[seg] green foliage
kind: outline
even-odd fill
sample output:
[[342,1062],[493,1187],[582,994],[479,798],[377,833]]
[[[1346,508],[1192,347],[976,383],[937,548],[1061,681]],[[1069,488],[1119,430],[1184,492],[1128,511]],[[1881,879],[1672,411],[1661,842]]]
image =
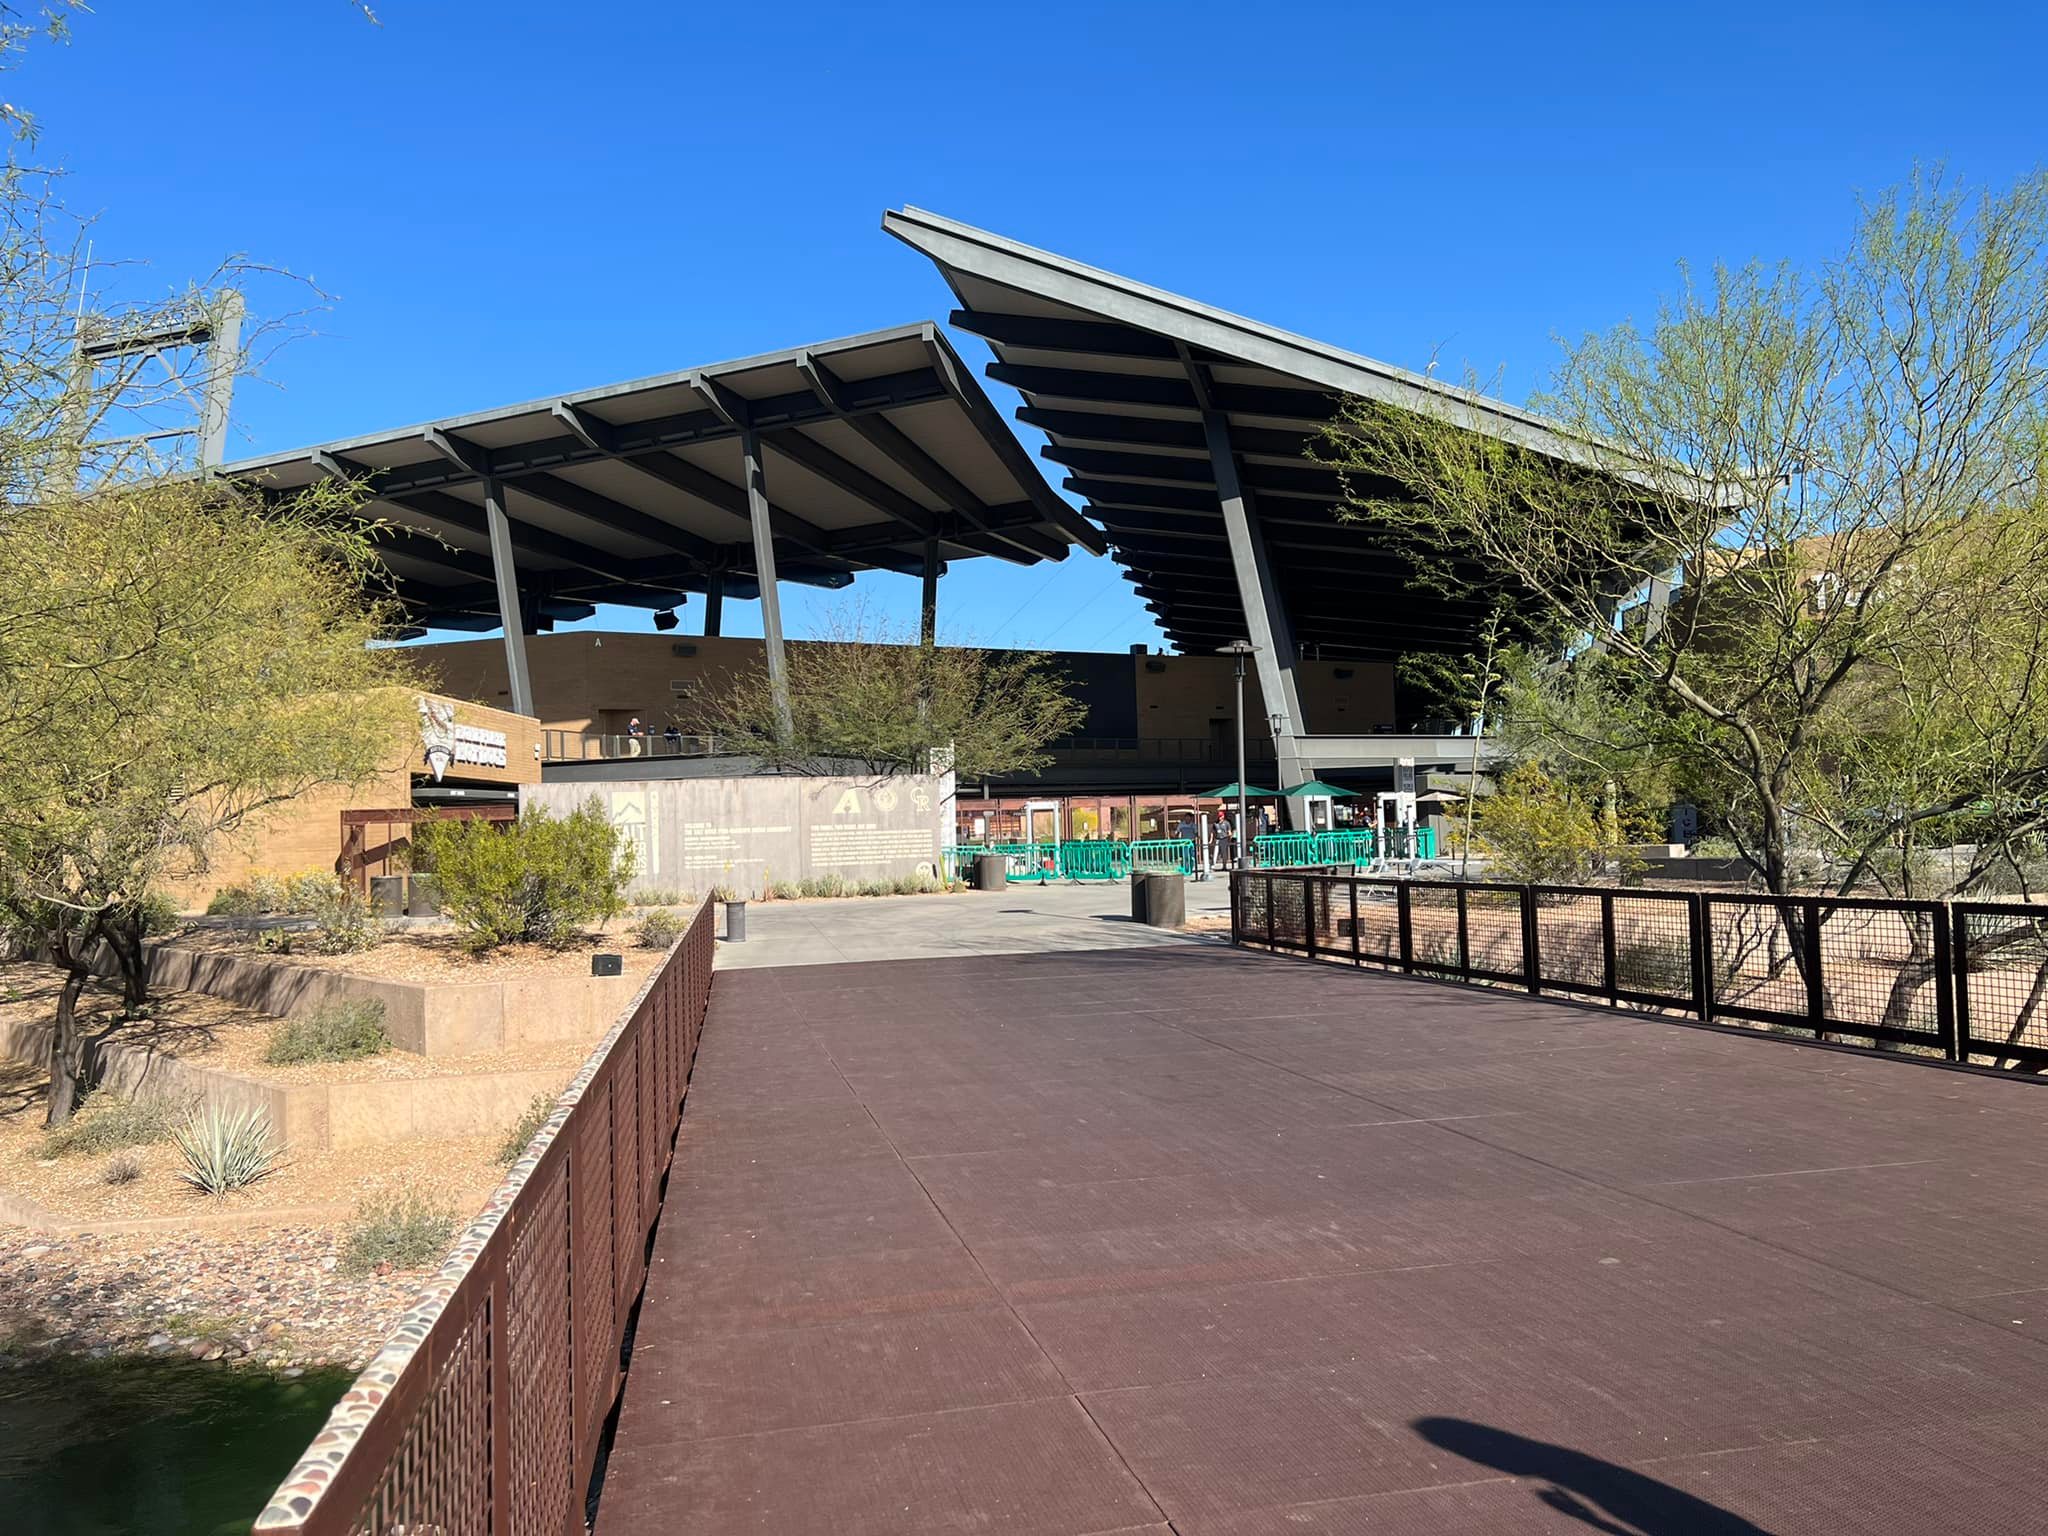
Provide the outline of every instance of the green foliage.
[[410,1187],[400,1193],[369,1200],[360,1205],[344,1239],[338,1265],[342,1273],[357,1277],[384,1269],[404,1270],[426,1268],[438,1259],[454,1235],[458,1219],[453,1209],[431,1202]]
[[720,884],[713,887],[712,899],[720,903],[732,902],[741,899],[741,894],[736,887],[729,884]]
[[391,1047],[383,1022],[385,1010],[382,1002],[376,999],[344,998],[318,1006],[302,1018],[281,1020],[271,1031],[262,1059],[272,1065],[355,1060],[379,1055]]
[[559,819],[542,807],[532,807],[511,827],[498,828],[479,820],[440,820],[420,824],[415,849],[430,862],[439,881],[445,911],[464,933],[467,946],[480,951],[523,940],[562,948],[575,944],[585,924],[609,920],[625,909],[625,891],[633,872],[634,856],[594,796],[586,805]]
[[691,901],[690,893],[673,887],[649,886],[643,888],[633,896],[633,904],[642,907],[668,907],[689,905]]
[[1475,809],[1475,850],[1488,860],[1488,878],[1520,883],[1575,885],[1594,882],[1639,864],[1613,832],[1598,795],[1590,789],[1553,776],[1537,764],[1525,763],[1504,774],[1492,795],[1480,799]]
[[283,1150],[275,1140],[268,1116],[260,1109],[231,1110],[219,1104],[201,1108],[173,1130],[173,1138],[184,1162],[179,1177],[205,1194],[218,1197],[247,1187],[276,1172]]
[[951,749],[953,768],[964,779],[1031,771],[1049,764],[1048,744],[1074,731],[1086,717],[1086,708],[1069,690],[1069,680],[1045,654],[983,650],[967,646],[921,646],[915,633],[892,625],[860,605],[829,614],[819,641],[793,643],[788,650],[789,727],[784,729],[765,671],[743,674],[710,707],[712,727],[733,749],[781,766],[816,771],[850,760],[872,773],[926,772],[931,748]]
[[542,1127],[553,1114],[558,1102],[554,1095],[542,1093],[534,1096],[518,1119],[507,1132],[496,1153],[498,1164],[508,1167],[519,1160]]
[[[1973,889],[2048,830],[2048,346],[2048,171],[1972,197],[1932,176],[1866,201],[1848,249],[1812,272],[1760,262],[1693,277],[1652,316],[1570,344],[1543,409],[1560,424],[1569,453],[1471,431],[1472,398],[1445,391],[1440,408],[1401,412],[1367,400],[1347,402],[1317,453],[1350,479],[1345,512],[1417,556],[1450,612],[1510,596],[1518,633],[1541,659],[1507,701],[1531,754],[1563,771],[1608,775],[1649,764],[1780,893],[1820,871],[1835,890],[1870,882],[1904,895]],[[1630,598],[1672,571],[1680,581],[1657,621]],[[1957,866],[1928,864],[1918,851],[1960,844],[1976,851]]]
[[89,1094],[67,1124],[44,1135],[42,1153],[59,1157],[80,1154],[96,1154],[136,1146],[159,1143],[172,1138],[179,1116],[177,1107],[159,1098],[136,1100],[104,1088]]
[[677,913],[664,909],[658,909],[643,916],[633,929],[636,940],[642,947],[666,950],[680,938],[689,926],[687,920]]
[[313,945],[318,952],[331,955],[363,952],[375,947],[384,937],[384,926],[359,888],[333,877],[328,877],[307,889],[305,896],[316,924]]
[[839,898],[851,894],[851,886],[844,876],[835,873],[808,878],[800,883],[801,895],[811,898]]
[[791,900],[798,899],[804,894],[801,883],[789,881],[778,881],[769,887],[768,895],[777,900]]

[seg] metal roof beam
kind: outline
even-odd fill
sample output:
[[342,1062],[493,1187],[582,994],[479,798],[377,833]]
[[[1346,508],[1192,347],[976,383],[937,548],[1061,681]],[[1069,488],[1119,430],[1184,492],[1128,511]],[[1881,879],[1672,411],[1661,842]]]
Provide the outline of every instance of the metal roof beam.
[[1039,351],[1072,352],[1104,356],[1171,360],[1176,356],[1171,340],[1115,323],[955,309],[948,318],[951,325],[995,343]]
[[[993,532],[985,518],[986,508],[972,492],[885,417],[852,415],[845,410],[851,389],[813,352],[802,352],[796,366],[824,402],[877,449],[906,472],[938,500],[968,521],[978,532]],[[1015,563],[1030,564],[1040,558],[1065,559],[1066,547],[1049,539],[1033,536],[1028,529],[1000,533],[1001,546],[990,551]]]
[[791,427],[762,434],[765,444],[838,489],[894,519],[905,528],[927,537],[936,532],[941,518],[874,475]]
[[[985,370],[989,377],[1018,389],[1021,393],[1096,404],[1145,406],[1198,412],[1193,386],[1183,377],[1125,374],[996,362]],[[1215,409],[1229,413],[1296,421],[1316,427],[1336,416],[1338,399],[1312,390],[1218,383],[1211,386]]]

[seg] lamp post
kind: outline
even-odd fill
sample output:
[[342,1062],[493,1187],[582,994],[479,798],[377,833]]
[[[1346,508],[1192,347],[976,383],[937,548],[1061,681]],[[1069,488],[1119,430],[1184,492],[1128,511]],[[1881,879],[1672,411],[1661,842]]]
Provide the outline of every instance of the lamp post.
[[1246,762],[1244,688],[1246,658],[1255,652],[1256,647],[1246,639],[1236,639],[1219,648],[1218,653],[1234,658],[1236,683],[1237,786],[1238,794],[1237,851],[1236,868],[1249,869],[1254,867],[1250,849],[1246,775]]

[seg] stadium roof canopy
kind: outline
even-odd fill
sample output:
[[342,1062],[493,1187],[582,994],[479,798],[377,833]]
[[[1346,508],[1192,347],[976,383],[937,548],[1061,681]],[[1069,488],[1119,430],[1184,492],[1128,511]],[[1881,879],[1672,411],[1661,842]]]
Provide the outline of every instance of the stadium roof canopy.
[[[707,593],[713,629],[720,598],[758,596],[762,577],[839,587],[867,568],[923,575],[950,559],[984,554],[1021,564],[1064,559],[1071,544],[1102,552],[1104,537],[1051,489],[941,331],[923,323],[367,435],[225,465],[222,473],[286,492],[325,477],[359,479],[373,494],[372,512],[393,527],[384,552],[406,606],[423,626],[481,629],[501,626],[501,564],[509,569],[525,630],[586,617],[599,602],[668,610],[690,593]],[[765,515],[766,545],[754,538],[756,504]]]
[[[1018,419],[1047,435],[1043,456],[1064,468],[1064,485],[1107,530],[1115,558],[1177,648],[1198,653],[1245,636],[1274,654],[1258,614],[1246,611],[1248,582],[1261,577],[1279,653],[1371,658],[1469,647],[1487,608],[1484,600],[1456,601],[1414,589],[1412,559],[1333,515],[1341,496],[1336,472],[1306,461],[1305,447],[1350,395],[1415,410],[1454,407],[1474,429],[1556,456],[1584,461],[1584,450],[1539,417],[1342,349],[1274,328],[915,208],[885,214],[883,228],[933,259],[961,303],[950,324],[984,338],[996,355],[987,375],[1024,395]],[[1401,489],[1390,480],[1375,489],[1397,499]]]

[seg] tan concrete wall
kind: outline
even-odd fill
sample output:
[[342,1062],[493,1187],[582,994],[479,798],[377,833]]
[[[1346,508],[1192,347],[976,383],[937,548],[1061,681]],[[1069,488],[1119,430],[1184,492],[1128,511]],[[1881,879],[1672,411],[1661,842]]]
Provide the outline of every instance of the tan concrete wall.
[[[430,776],[413,711],[409,710],[388,762],[370,782],[355,786],[323,786],[250,818],[242,827],[218,840],[203,870],[191,870],[162,883],[166,894],[184,911],[201,911],[217,891],[259,873],[287,876],[332,869],[341,847],[340,813],[345,809],[385,809],[410,807],[414,776]],[[455,723],[505,732],[508,762],[504,768],[479,764],[452,764],[445,781],[513,788],[539,779],[540,725],[536,720],[463,699],[446,698],[455,705]],[[419,696],[405,691],[408,701]]]
[[638,851],[634,890],[662,887],[704,893],[722,885],[757,898],[765,885],[837,873],[852,882],[936,871],[943,830],[951,823],[952,777],[907,775],[883,780],[762,774],[754,777],[545,784],[521,790],[522,805],[537,803],[564,814],[595,798]]
[[[653,734],[672,722],[687,733],[706,727],[705,701],[722,695],[734,673],[764,667],[762,641],[742,638],[567,631],[528,638],[528,655],[539,722],[546,729],[617,733],[634,713]],[[1234,719],[1234,670],[1227,658],[1205,656],[1128,657],[1133,672],[1138,734],[1144,738],[1210,736],[1210,719]],[[1391,663],[1303,661],[1296,670],[1305,714],[1315,733],[1363,733],[1394,721],[1394,675]],[[413,647],[422,665],[447,695],[493,702],[509,698],[502,641],[489,639]],[[1264,719],[1255,674],[1247,677],[1247,718]],[[1146,661],[1163,663],[1164,671],[1148,671]]]
[[569,1039],[597,1039],[631,999],[638,980],[634,977],[562,976],[452,984],[414,983],[293,964],[288,960],[200,951],[165,944],[152,950],[151,985],[157,988],[200,992],[280,1017],[300,1017],[327,1003],[346,998],[373,999],[384,1004],[384,1028],[397,1048],[432,1057],[457,1056],[506,1046]]

